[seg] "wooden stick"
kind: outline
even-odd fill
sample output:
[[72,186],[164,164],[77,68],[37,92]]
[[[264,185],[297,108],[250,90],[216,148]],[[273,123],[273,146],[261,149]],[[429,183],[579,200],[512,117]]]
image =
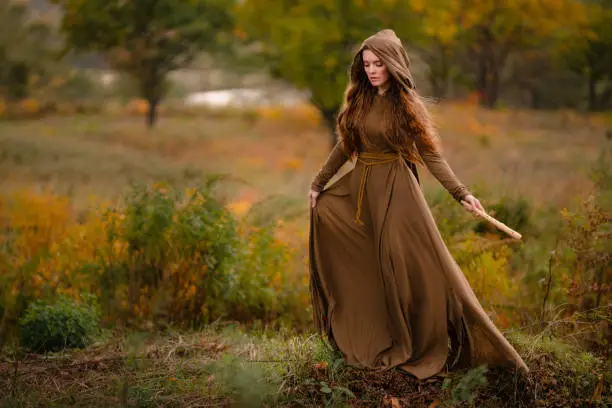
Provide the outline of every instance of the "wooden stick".
[[[499,229],[507,234],[514,239],[521,240],[522,235],[516,231],[515,231],[493,217],[479,209],[476,208],[474,211],[479,216],[483,218]],[[462,201],[462,205],[464,203],[470,205],[466,201]]]

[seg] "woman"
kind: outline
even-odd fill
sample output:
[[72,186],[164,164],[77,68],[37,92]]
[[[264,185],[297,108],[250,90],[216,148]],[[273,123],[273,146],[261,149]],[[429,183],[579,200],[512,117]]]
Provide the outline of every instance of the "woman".
[[[309,198],[311,206],[310,253],[310,286],[316,326],[344,356],[347,365],[384,370],[395,367],[422,379],[435,375],[447,368],[469,367],[479,364],[506,365],[528,371],[525,363],[487,316],[443,241],[420,189],[414,162],[421,160],[452,196],[468,210],[482,209],[481,204],[455,176],[437,148],[435,129],[416,90],[409,68],[409,60],[400,40],[392,30],[383,30],[365,40],[354,58],[344,104],[337,118],[338,142],[312,183]],[[350,156],[356,158],[355,168],[324,190],[325,185]]]

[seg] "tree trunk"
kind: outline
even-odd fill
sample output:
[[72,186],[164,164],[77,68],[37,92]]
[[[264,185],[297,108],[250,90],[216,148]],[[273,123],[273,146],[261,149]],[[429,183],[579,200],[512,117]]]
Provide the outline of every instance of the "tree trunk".
[[327,128],[329,132],[330,140],[331,147],[330,148],[334,146],[337,140],[336,129],[336,123],[338,108],[328,109],[321,109],[320,110],[323,117],[324,123]]
[[159,100],[155,98],[149,98],[148,101],[148,109],[146,119],[146,124],[149,129],[153,128],[156,122],[157,118],[157,110],[159,102]]
[[602,110],[606,110],[611,108],[612,94],[612,86],[608,85],[604,91],[603,91],[599,101],[599,108]]
[[531,109],[540,109],[541,105],[540,104],[540,94],[538,90],[534,87],[533,86],[530,90],[531,99],[530,101]]
[[445,66],[441,66],[438,71],[430,67],[429,74],[429,80],[431,87],[434,98],[442,98],[447,95],[449,79],[448,68]]
[[438,44],[438,54],[430,57],[428,62],[429,68],[429,80],[434,97],[438,98],[442,98],[447,95],[450,76],[450,59],[448,50],[443,44]]
[[7,92],[9,100],[16,101],[20,100],[28,96],[28,81],[31,71],[29,67],[24,63],[15,63],[9,64],[8,71],[8,75]]
[[498,67],[493,67],[489,70],[489,74],[486,86],[486,96],[487,94],[486,103],[487,108],[495,108],[497,104],[499,93],[499,81],[500,71]]
[[9,311],[5,309],[3,312],[2,318],[0,321],[0,351],[2,351],[4,347],[6,332],[7,334],[8,319],[7,315]]
[[486,97],[487,99],[486,87],[487,89],[487,71],[488,73],[487,64],[487,60],[486,55],[484,49],[481,49],[478,58],[478,62],[476,84],[476,88],[478,93],[479,101],[480,105],[487,105]]
[[596,88],[596,84],[597,80],[592,68],[591,67],[588,77],[588,107],[589,111],[596,111],[598,108]]
[[147,102],[148,106],[146,117],[146,126],[150,129],[154,127],[157,121],[158,107],[164,95],[164,87],[166,78],[164,73],[160,71],[160,67],[153,63],[146,63],[137,71],[132,71],[135,81],[139,82],[140,94]]

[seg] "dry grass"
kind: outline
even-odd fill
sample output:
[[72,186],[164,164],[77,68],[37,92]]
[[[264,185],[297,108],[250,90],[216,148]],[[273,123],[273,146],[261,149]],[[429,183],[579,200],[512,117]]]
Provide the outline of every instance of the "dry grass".
[[567,205],[575,196],[584,194],[591,187],[584,173],[596,158],[605,141],[605,124],[601,118],[595,116],[581,115],[572,112],[494,111],[489,111],[467,106],[455,105],[443,105],[436,113],[449,162],[459,176],[471,185],[485,186],[496,195],[524,196],[535,204]]
[[[394,370],[383,372],[369,372],[338,364],[338,356],[325,347],[314,334],[247,332],[230,324],[217,324],[201,332],[154,334],[149,333],[111,334],[107,339],[84,350],[50,355],[5,355],[0,360],[0,402],[7,406],[33,407],[37,406],[205,407],[314,406],[395,407],[449,407],[458,405],[456,390],[462,379],[474,374],[461,372],[421,381]],[[487,384],[468,388],[477,406],[502,407],[531,407],[536,406],[559,407],[595,406],[595,401],[604,402],[607,392],[602,361],[556,341],[526,336],[510,336],[511,340],[523,355],[532,372],[527,376],[519,376],[507,370],[495,369],[486,373]],[[451,385],[443,388],[445,380]]]
[[[0,155],[0,176],[4,188],[11,189],[24,186],[49,187],[60,192],[69,192],[79,204],[86,205],[84,198],[92,194],[111,199],[132,180],[150,180],[166,178],[178,184],[187,184],[197,179],[202,171],[229,173],[246,182],[236,190],[248,191],[253,200],[271,194],[282,194],[302,200],[310,180],[326,157],[329,147],[327,132],[314,119],[310,126],[292,123],[290,118],[262,116],[258,119],[243,115],[218,117],[203,113],[199,116],[162,118],[157,128],[152,131],[145,130],[140,117],[92,116],[53,118],[30,121],[0,123],[0,142],[4,146]],[[601,148],[605,138],[605,124],[602,118],[566,112],[555,113],[519,111],[488,111],[467,105],[444,104],[433,109],[439,125],[447,159],[460,178],[470,186],[482,187],[497,194],[523,195],[536,204],[544,203],[565,206],[576,196],[583,194],[589,186],[584,173]],[[440,188],[426,173],[426,189]]]

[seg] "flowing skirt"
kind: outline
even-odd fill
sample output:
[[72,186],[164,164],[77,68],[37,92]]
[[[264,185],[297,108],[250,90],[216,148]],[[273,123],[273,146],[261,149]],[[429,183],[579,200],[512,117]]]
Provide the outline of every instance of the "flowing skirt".
[[[463,368],[485,363],[490,366],[503,365],[528,371],[524,361],[495,326],[481,306],[469,284],[444,243],[414,174],[404,160],[395,160],[375,166],[369,166],[367,182],[363,180],[364,164],[357,161],[354,169],[337,180],[320,195],[310,217],[310,287],[315,325],[344,356],[346,364],[358,367],[382,370],[398,367],[421,379],[438,374],[446,367]],[[358,198],[360,202],[360,222],[355,222]]]

